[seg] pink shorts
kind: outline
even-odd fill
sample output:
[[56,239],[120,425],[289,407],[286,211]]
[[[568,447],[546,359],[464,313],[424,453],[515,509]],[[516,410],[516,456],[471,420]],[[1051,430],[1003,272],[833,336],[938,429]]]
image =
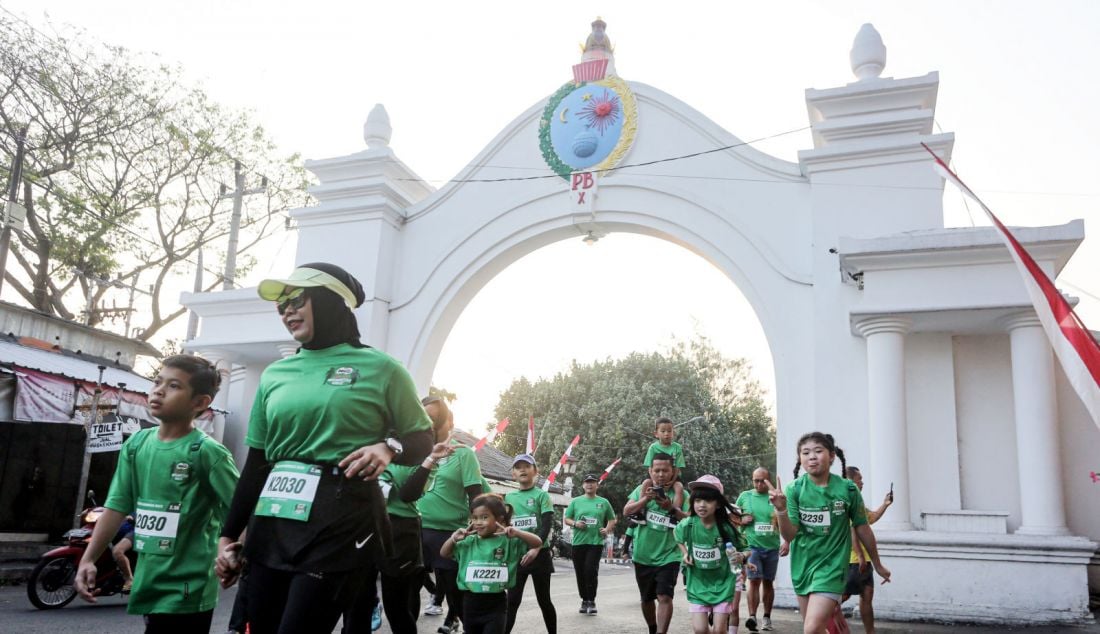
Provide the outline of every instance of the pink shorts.
[[715,605],[704,605],[689,603],[689,613],[701,613],[708,614],[712,613],[721,614],[728,614],[732,612],[732,607],[731,602],[725,602]]

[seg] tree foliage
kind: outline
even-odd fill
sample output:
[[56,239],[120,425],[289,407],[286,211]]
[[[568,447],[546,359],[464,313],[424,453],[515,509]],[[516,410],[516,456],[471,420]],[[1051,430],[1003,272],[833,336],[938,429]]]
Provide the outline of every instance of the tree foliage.
[[[28,125],[26,156],[18,196],[28,213],[25,229],[14,234],[4,282],[34,308],[68,319],[85,318],[93,325],[125,317],[125,310],[113,310],[104,305],[108,298],[128,304],[128,286],[137,287],[149,312],[142,311],[137,338],[147,340],[185,311],[173,298],[182,285],[189,289],[200,249],[204,250],[208,271],[222,271],[228,240],[232,202],[222,195],[223,184],[234,190],[234,162],[240,161],[248,175],[247,187],[257,188],[266,177],[265,191],[245,197],[237,262],[240,275],[253,264],[246,251],[282,227],[285,209],[306,204],[306,177],[297,156],[279,157],[267,134],[245,114],[231,111],[213,102],[200,88],[185,86],[180,69],[148,64],[122,48],[98,44],[71,28],[45,33],[5,16],[0,18],[0,150],[5,182],[15,151],[16,131]],[[207,273],[207,290],[219,286],[220,277]],[[96,308],[81,316],[88,305]]]
[[[682,474],[683,483],[707,472],[721,478],[732,498],[750,486],[752,469],[761,465],[775,471],[775,429],[758,382],[752,376],[746,360],[726,358],[701,336],[688,343],[678,342],[667,353],[634,353],[622,359],[580,364],[574,362],[567,372],[533,382],[524,377],[516,380],[501,396],[495,416],[524,422],[533,414],[536,424],[536,458],[544,475],[555,464],[576,433],[582,437],[572,456],[578,461],[576,483],[582,473],[600,473],[617,458],[623,458],[600,490],[620,510],[631,490],[647,477],[643,462],[647,448],[654,440],[654,420],[663,415],[682,425],[676,426],[676,441],[683,445],[687,467]],[[527,424],[512,424],[497,438],[496,446],[512,455],[524,450]]]

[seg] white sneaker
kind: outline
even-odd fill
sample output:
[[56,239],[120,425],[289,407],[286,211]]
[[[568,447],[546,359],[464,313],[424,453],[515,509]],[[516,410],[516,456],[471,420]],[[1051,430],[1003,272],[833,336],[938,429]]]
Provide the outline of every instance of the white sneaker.
[[763,616],[761,627],[762,631],[771,631],[773,630],[771,618],[768,616]]
[[442,606],[430,604],[424,610],[423,614],[429,616],[439,616],[443,614],[443,610]]

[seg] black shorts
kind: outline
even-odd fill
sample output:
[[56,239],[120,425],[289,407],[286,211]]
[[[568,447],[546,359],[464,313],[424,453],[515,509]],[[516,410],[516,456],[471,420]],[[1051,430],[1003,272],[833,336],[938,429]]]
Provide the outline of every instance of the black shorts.
[[874,586],[873,571],[872,567],[868,562],[865,573],[860,573],[858,563],[849,564],[849,569],[844,594],[852,596],[861,596],[863,587]]
[[641,602],[655,601],[659,595],[673,597],[680,566],[678,561],[661,566],[651,566],[635,563],[635,576],[639,589]]
[[424,564],[434,570],[458,570],[458,566],[457,561],[441,556],[440,551],[443,544],[454,532],[450,531],[423,528],[421,532],[421,537],[423,545]]

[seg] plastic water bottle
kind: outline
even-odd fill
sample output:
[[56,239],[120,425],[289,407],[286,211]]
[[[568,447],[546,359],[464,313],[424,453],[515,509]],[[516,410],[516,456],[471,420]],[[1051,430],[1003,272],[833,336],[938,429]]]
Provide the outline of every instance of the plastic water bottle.
[[738,553],[731,542],[726,542],[725,547],[726,555],[732,570],[736,572],[740,567],[740,564],[735,561],[737,558]]

